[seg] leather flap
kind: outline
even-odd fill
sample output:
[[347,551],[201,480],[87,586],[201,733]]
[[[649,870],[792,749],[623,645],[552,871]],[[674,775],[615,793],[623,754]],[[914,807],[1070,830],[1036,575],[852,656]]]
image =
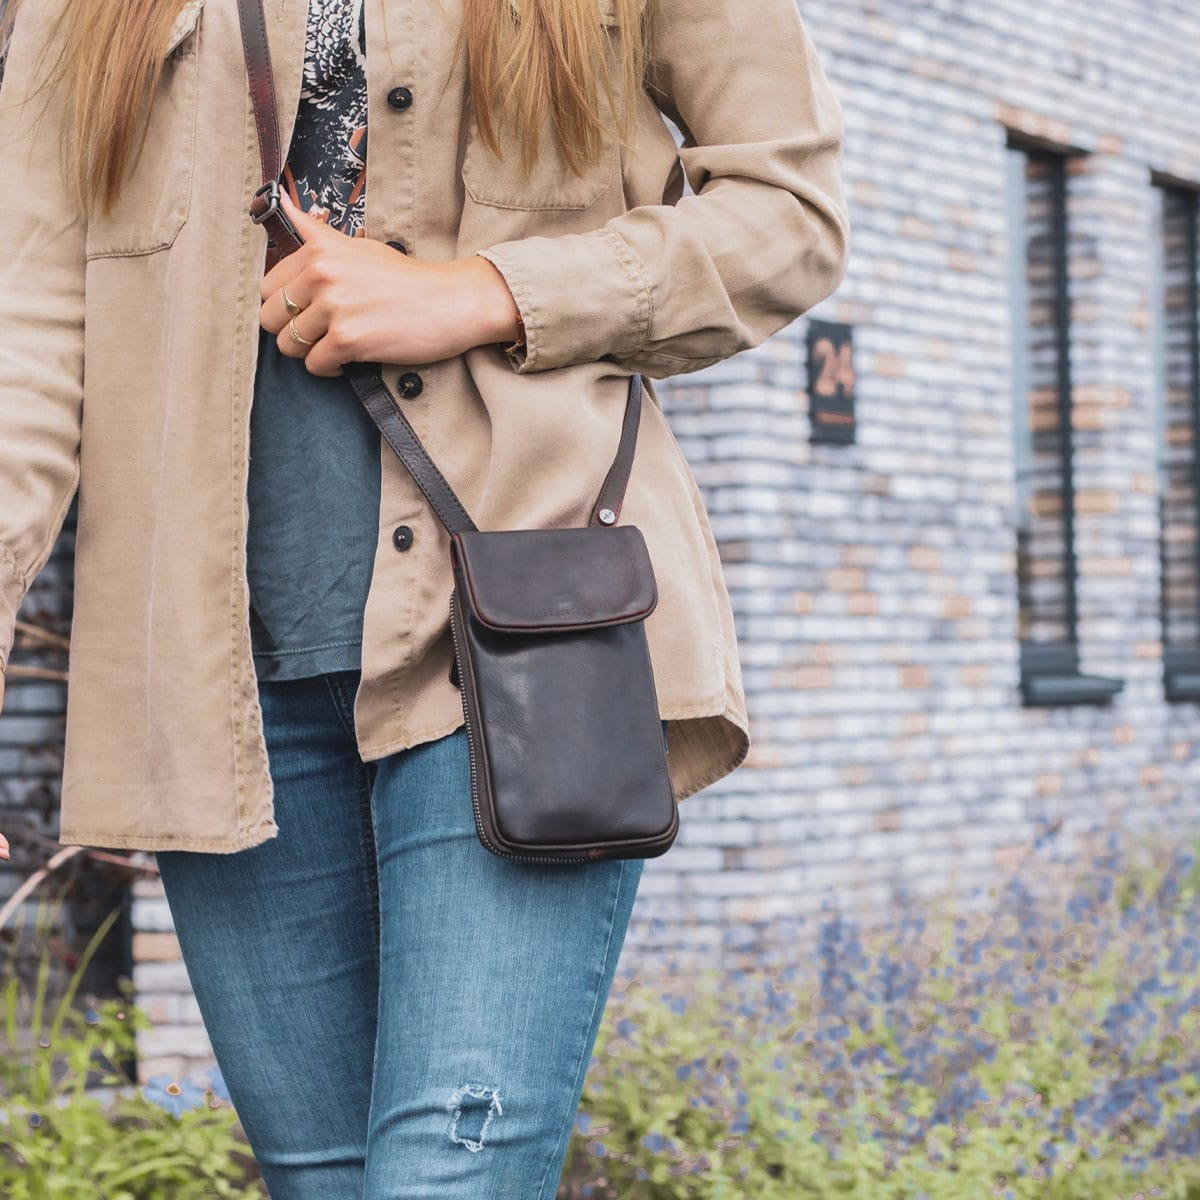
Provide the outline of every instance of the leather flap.
[[466,605],[478,620],[497,631],[526,632],[578,629],[618,624],[645,618],[657,604],[657,590],[652,566],[642,533],[635,525],[618,526],[591,526],[563,529],[458,532],[450,538],[456,582]]

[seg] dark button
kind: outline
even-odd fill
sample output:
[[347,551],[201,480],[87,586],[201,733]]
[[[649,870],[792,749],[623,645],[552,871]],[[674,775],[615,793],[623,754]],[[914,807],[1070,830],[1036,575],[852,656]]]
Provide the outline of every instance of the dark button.
[[393,248],[404,254],[408,253],[406,245],[402,240],[391,240],[387,242],[388,246]]
[[387,97],[387,103],[394,109],[401,111],[405,110],[411,106],[413,98],[411,90],[403,86],[398,86],[389,91]]
[[398,386],[401,396],[407,399],[413,399],[423,391],[423,381],[420,375],[414,372],[406,372],[398,378]]
[[397,550],[404,551],[411,547],[413,540],[413,532],[410,526],[405,525],[401,525],[396,527],[393,533],[393,542]]

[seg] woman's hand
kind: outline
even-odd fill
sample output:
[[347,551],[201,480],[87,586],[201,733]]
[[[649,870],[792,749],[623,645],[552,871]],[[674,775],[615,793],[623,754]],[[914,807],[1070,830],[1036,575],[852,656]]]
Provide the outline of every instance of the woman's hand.
[[0,859],[8,860],[10,857],[10,850],[8,840],[2,835],[0,835]]
[[[317,376],[339,376],[343,362],[355,361],[405,364],[430,363],[454,356],[479,344],[516,340],[519,312],[502,274],[487,260],[479,256],[445,262],[417,261],[376,239],[350,237],[297,207],[283,191],[282,205],[306,244],[277,262],[260,281],[262,327],[278,335],[277,343],[283,355],[304,359],[308,371]],[[285,285],[290,299],[304,310],[295,317],[295,328],[312,346],[295,342],[289,330],[290,317],[281,292]]]

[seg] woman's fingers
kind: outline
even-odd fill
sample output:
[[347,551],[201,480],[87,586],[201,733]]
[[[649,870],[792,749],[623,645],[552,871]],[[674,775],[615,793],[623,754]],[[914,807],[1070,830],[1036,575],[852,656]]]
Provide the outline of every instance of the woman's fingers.
[[2,835],[0,835],[0,858],[8,859],[10,856],[9,844],[6,838]]
[[[283,287],[287,288],[289,298],[303,308],[309,306],[311,295],[299,278],[309,260],[303,246],[283,257],[265,273],[260,283],[260,296],[263,302],[260,312],[260,320],[266,330],[277,331],[292,317],[282,297]],[[304,244],[332,236],[342,237],[324,221],[297,207],[285,190],[280,195],[283,208],[302,237]]]
[[309,308],[312,301],[311,288],[307,286],[301,273],[285,281],[265,299],[260,309],[260,324],[269,331],[278,332],[285,328],[292,315],[282,293],[286,287],[287,297],[302,310]]
[[[308,343],[315,343],[327,333],[329,328],[329,320],[321,305],[310,306],[301,303],[303,311],[293,318],[285,312],[277,336],[277,343],[282,354],[290,357],[305,358],[312,347]],[[302,342],[293,339],[292,328],[306,341]],[[288,287],[289,297],[292,290]],[[284,307],[281,300],[280,307]]]

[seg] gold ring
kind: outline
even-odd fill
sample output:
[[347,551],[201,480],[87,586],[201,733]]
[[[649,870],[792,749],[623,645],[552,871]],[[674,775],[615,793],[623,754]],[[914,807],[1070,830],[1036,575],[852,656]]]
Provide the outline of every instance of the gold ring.
[[295,343],[307,346],[313,346],[317,342],[308,340],[298,333],[294,321],[294,316],[288,326],[292,338]]
[[286,289],[286,284],[281,289],[283,299],[288,312],[293,317],[303,311],[301,307],[294,302],[288,295]]

